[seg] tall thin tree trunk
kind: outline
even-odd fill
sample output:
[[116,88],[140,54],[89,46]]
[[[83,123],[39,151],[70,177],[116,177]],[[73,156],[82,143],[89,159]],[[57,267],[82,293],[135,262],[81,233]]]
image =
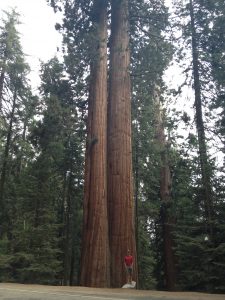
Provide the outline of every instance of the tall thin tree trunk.
[[89,100],[88,123],[88,140],[86,153],[84,211],[83,238],[82,250],[81,273],[81,285],[96,287],[107,287],[110,285],[109,270],[109,252],[108,229],[107,204],[107,153],[106,145],[107,123],[107,0],[95,0],[93,8],[94,24],[94,35],[96,39],[95,47],[96,51],[95,59],[92,63],[91,70],[91,80]]
[[5,76],[6,60],[6,51],[4,51],[4,57],[2,62],[2,66],[0,76],[0,112],[2,108],[3,93],[4,85]]
[[75,265],[75,249],[74,240],[72,239],[71,257],[70,266],[69,282],[69,285],[72,286],[75,284],[74,281]]
[[136,247],[135,236],[135,230],[133,188],[132,167],[131,125],[131,92],[129,68],[130,63],[129,42],[128,5],[128,0],[111,0],[112,13],[111,34],[110,70],[109,93],[108,126],[108,196],[110,241],[111,261],[111,283],[112,287],[121,287],[126,281],[126,275],[123,260],[129,248],[134,258],[134,280],[137,276]]
[[[137,102],[134,107],[136,123],[135,134],[136,134],[135,141],[135,152],[134,171],[135,191],[135,217],[135,224],[136,244],[136,250],[137,262],[139,261],[139,247],[140,249],[139,240],[139,189],[140,185],[139,170],[139,164],[140,150],[139,131],[139,117],[138,102]],[[137,265],[137,270],[136,287],[138,290],[139,286],[139,267],[138,262]]]
[[27,121],[27,118],[24,122],[23,130],[22,135],[22,139],[23,145],[21,147],[20,153],[18,155],[17,162],[18,160],[17,165],[17,173],[19,179],[20,177],[23,165],[23,158],[24,152],[24,148],[23,144],[24,146],[26,139]]
[[63,285],[67,285],[69,284],[69,280],[71,264],[71,245],[70,236],[71,218],[70,220],[71,212],[71,196],[72,179],[71,170],[70,170],[68,182],[68,185],[66,182],[65,193],[65,205],[66,207],[64,215],[64,222],[65,226],[64,231],[64,258],[63,281]]
[[10,147],[11,142],[12,130],[13,122],[15,111],[16,101],[17,97],[17,93],[15,91],[13,98],[12,110],[10,116],[10,121],[7,136],[4,153],[4,159],[1,173],[0,182],[0,201],[1,207],[3,204],[4,193],[5,185],[5,181],[8,164],[8,160]]
[[160,183],[160,195],[162,204],[161,205],[161,217],[163,229],[163,246],[165,266],[165,284],[167,289],[171,291],[175,290],[176,282],[176,278],[175,257],[173,249],[174,243],[172,232],[173,228],[175,224],[175,219],[171,215],[170,211],[172,202],[171,191],[172,182],[170,168],[168,160],[167,147],[166,143],[162,112],[160,105],[160,91],[155,89],[155,93],[156,117],[155,115],[156,123],[156,141],[159,146],[161,153],[161,160]]
[[193,6],[193,2],[194,1],[190,0],[189,4],[190,4],[191,29],[192,39],[192,51],[193,65],[194,85],[195,99],[196,121],[196,125],[198,137],[199,152],[200,164],[201,168],[202,182],[204,194],[205,213],[206,223],[207,221],[208,232],[212,239],[213,233],[213,229],[212,220],[213,214],[212,195],[212,191],[209,166],[208,157],[206,148],[206,144],[204,124],[203,118],[202,107],[201,86],[200,82],[199,65],[199,58],[197,42],[197,36],[196,32],[194,10]]
[[8,165],[9,153],[11,144],[12,134],[12,130],[13,122],[15,111],[17,95],[15,91],[13,98],[12,110],[10,116],[10,121],[7,136],[4,153],[3,162],[0,178],[0,225],[1,223],[0,229],[0,238],[2,235],[4,230],[5,229],[1,228],[3,226],[4,222],[7,222],[8,215],[6,210],[4,201],[5,187],[6,177]]
[[2,100],[3,92],[4,84],[5,72],[2,68],[0,76],[0,111],[2,108]]

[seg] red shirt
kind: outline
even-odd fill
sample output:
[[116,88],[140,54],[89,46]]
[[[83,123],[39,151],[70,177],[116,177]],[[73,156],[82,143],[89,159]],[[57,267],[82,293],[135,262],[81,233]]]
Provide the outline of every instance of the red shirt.
[[129,267],[130,266],[133,264],[133,258],[130,254],[129,256],[125,256],[124,261],[125,261],[125,265]]

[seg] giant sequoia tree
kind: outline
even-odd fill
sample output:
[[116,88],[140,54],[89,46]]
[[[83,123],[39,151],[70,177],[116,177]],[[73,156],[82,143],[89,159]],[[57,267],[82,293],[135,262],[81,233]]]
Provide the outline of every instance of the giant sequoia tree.
[[[68,16],[63,25],[65,32],[65,38],[69,56],[76,54],[83,53],[81,68],[84,71],[73,72],[73,78],[76,84],[82,80],[86,70],[90,64],[90,81],[85,80],[89,85],[87,135],[84,213],[84,224],[81,275],[81,284],[95,286],[109,286],[109,267],[111,267],[111,285],[119,287],[125,282],[125,271],[123,265],[123,258],[129,248],[136,259],[134,221],[134,212],[132,174],[131,133],[131,93],[129,69],[130,62],[129,45],[129,34],[128,1],[112,1],[111,8],[110,69],[109,90],[109,107],[107,108],[107,17],[106,11],[107,1],[98,1],[90,2],[78,1],[65,6],[65,11]],[[71,17],[70,10],[76,9],[77,20]],[[55,8],[60,4],[64,5],[64,1],[52,1]],[[106,154],[108,158],[108,163],[106,167]],[[109,118],[107,123],[107,109]],[[106,134],[108,134],[107,143],[106,142]],[[82,29],[86,28],[86,34]],[[106,145],[109,149],[106,153]],[[78,31],[74,32],[75,27]]]
[[84,203],[83,245],[82,249],[81,282],[82,285],[99,287],[108,287],[110,283],[109,272],[109,255],[108,232],[107,203],[107,162],[106,158],[107,152],[106,144],[107,132],[107,1],[95,0],[91,13],[93,25],[92,31],[93,39],[93,44],[94,50],[92,54],[89,95],[88,106],[87,141],[86,156],[85,184]]
[[[166,102],[169,110],[176,91],[167,99],[166,88],[162,78],[171,58],[172,48],[167,29],[169,13],[163,1],[114,0],[49,0],[55,9],[64,10],[64,19],[55,27],[63,33],[63,63],[54,58],[41,67],[40,96],[33,97],[26,79],[27,69],[12,18],[5,21],[0,29],[0,97],[2,101],[0,121],[0,197],[2,206],[0,224],[0,280],[22,282],[71,285],[78,284],[97,287],[120,287],[125,281],[123,258],[129,248],[135,259],[134,277],[143,289],[171,289],[220,291],[225,290],[223,279],[225,250],[224,239],[224,178],[223,167],[218,175],[216,163],[210,157],[207,126],[214,124],[208,110],[214,107],[222,107],[222,112],[217,121],[217,134],[224,134],[224,27],[224,4],[222,0],[209,1],[201,0],[173,1],[179,4],[180,17],[175,19],[183,29],[185,49],[178,49],[183,56],[177,57],[181,63],[188,56],[189,67],[186,71],[193,83],[195,94],[191,103],[196,110],[197,135],[192,131],[184,139],[177,129],[181,118],[186,132],[191,129],[187,112],[182,113],[182,117],[173,109],[170,117],[161,118],[160,104]],[[132,151],[137,222],[135,233],[132,171]],[[86,163],[84,168],[85,140],[86,144]],[[156,86],[161,88],[156,96]],[[217,201],[212,201],[211,192]],[[209,238],[213,231],[213,240]],[[131,140],[131,123],[133,136]]]
[[[134,215],[133,187],[132,174],[131,128],[131,92],[129,68],[130,64],[129,37],[129,27],[128,4],[127,0],[111,2],[112,12],[110,50],[110,74],[109,87],[108,132],[108,192],[109,214],[109,231],[111,258],[111,283],[113,287],[121,286],[125,281],[125,275],[123,265],[123,258],[129,248],[135,260],[134,263],[136,269],[136,249],[135,238]],[[136,271],[134,271],[134,278],[136,278]]]

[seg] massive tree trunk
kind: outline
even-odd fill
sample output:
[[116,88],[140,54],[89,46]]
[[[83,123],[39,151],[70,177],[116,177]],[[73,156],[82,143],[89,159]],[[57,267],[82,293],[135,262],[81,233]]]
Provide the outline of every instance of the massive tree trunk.
[[172,182],[170,168],[168,160],[167,148],[161,107],[160,106],[159,91],[156,90],[155,93],[156,115],[156,141],[158,145],[161,152],[161,159],[160,182],[160,186],[161,208],[161,213],[163,241],[163,246],[165,266],[165,283],[166,289],[171,291],[175,289],[176,281],[176,277],[175,258],[173,248],[174,244],[174,240],[172,235],[172,231],[175,224],[175,220],[170,211],[172,203],[171,190]]
[[207,224],[208,229],[208,233],[210,234],[212,239],[213,231],[212,219],[213,215],[212,194],[212,190],[210,176],[210,171],[206,146],[205,132],[204,125],[202,109],[201,86],[200,82],[199,65],[199,58],[197,42],[197,36],[196,32],[194,11],[193,4],[192,0],[188,3],[190,4],[191,29],[192,41],[192,51],[193,67],[194,85],[195,99],[196,121],[196,125],[198,137],[199,153],[200,162],[202,179],[203,190],[204,194],[205,216]]
[[91,66],[91,77],[89,101],[88,122],[88,130],[86,155],[85,184],[84,209],[83,239],[82,250],[81,275],[81,285],[96,287],[107,287],[110,285],[109,270],[109,253],[108,230],[107,205],[107,153],[106,145],[107,123],[107,1],[103,0],[95,0],[93,8],[93,23],[94,30],[93,35],[95,38],[95,51],[94,60]]
[[110,52],[110,70],[109,93],[108,126],[108,196],[109,218],[109,232],[111,260],[111,287],[121,287],[126,281],[126,275],[123,260],[129,248],[134,258],[134,280],[137,274],[135,232],[133,188],[132,169],[131,125],[131,93],[129,67],[130,63],[129,42],[128,5],[128,0],[111,0],[112,14]]

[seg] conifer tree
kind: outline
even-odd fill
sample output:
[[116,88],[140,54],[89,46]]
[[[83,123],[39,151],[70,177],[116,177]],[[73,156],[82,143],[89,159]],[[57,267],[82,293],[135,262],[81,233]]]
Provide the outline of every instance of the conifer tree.
[[[177,212],[177,219],[179,223],[177,227],[177,241],[176,252],[178,256],[179,282],[185,288],[213,290],[219,281],[213,279],[214,269],[214,260],[216,256],[217,248],[220,243],[217,239],[215,232],[219,231],[217,224],[218,209],[215,191],[216,167],[215,162],[209,154],[213,152],[210,146],[215,147],[212,135],[210,139],[210,131],[214,132],[215,119],[213,118],[212,109],[214,106],[218,91],[216,87],[212,59],[214,51],[212,51],[214,26],[220,9],[218,2],[202,1],[195,0],[195,1],[177,2],[180,6],[180,11],[182,18],[181,24],[186,42],[186,46],[191,46],[191,49],[187,47],[183,52],[183,59],[187,53],[191,54],[191,63],[187,70],[192,69],[195,104],[195,120],[198,140],[193,134],[189,134],[189,149],[186,151],[185,158],[182,153],[182,163],[187,165],[191,174],[190,189],[192,193],[188,193],[183,206],[188,207],[190,212],[189,217],[185,216],[183,220],[179,210]],[[194,261],[202,261],[201,268],[196,269]],[[198,146],[198,158],[196,158],[190,150],[196,151]],[[189,153],[193,163],[187,162],[187,152]],[[192,260],[189,256],[188,253],[192,253]],[[181,199],[177,203],[183,203]],[[187,49],[191,50],[189,53]]]
[[128,1],[124,0],[120,1],[111,1],[112,13],[111,29],[110,52],[110,68],[109,91],[108,126],[108,194],[109,216],[109,233],[111,261],[111,283],[112,287],[121,287],[126,280],[123,265],[123,258],[126,254],[129,248],[134,258],[134,281],[137,277],[137,267],[136,252],[134,208],[133,189],[132,162],[131,135],[131,89],[129,69],[130,65],[129,34],[129,18]]
[[135,197],[137,205],[138,231],[137,229],[138,246],[139,288],[154,288],[158,279],[158,287],[162,288],[166,288],[163,251],[157,244],[157,240],[162,240],[162,231],[156,229],[163,225],[158,223],[161,203],[159,195],[160,193],[160,175],[161,157],[162,149],[157,145],[156,138],[157,117],[158,105],[155,100],[155,86],[162,86],[162,94],[164,90],[162,79],[162,75],[170,60],[172,55],[172,48],[170,44],[163,35],[166,31],[168,23],[168,12],[164,4],[157,1],[138,3],[134,0],[130,6],[131,38],[131,57],[132,99],[132,110],[133,154],[135,185]]
[[10,12],[5,12],[5,17],[7,18],[2,19],[1,32],[0,39],[1,43],[0,50],[0,58],[1,62],[0,69],[0,109],[2,109],[3,102],[3,98],[6,97],[6,90],[7,82],[9,79],[9,71],[10,65],[14,63],[18,55],[22,55],[18,32],[17,33],[16,27],[19,23],[19,17],[18,13],[14,10]]
[[203,118],[202,107],[201,85],[200,80],[199,67],[199,51],[197,43],[197,37],[195,23],[195,17],[193,4],[192,0],[190,0],[189,4],[190,8],[191,28],[192,48],[192,58],[193,68],[194,86],[195,98],[196,120],[196,126],[198,135],[199,151],[200,164],[201,168],[202,178],[202,182],[204,193],[205,215],[207,226],[212,240],[213,237],[213,223],[212,225],[213,217],[213,207],[212,190],[211,183],[208,157],[206,143],[205,131]]
[[[20,119],[21,110],[20,106],[23,106],[23,102],[30,90],[28,83],[27,76],[29,68],[25,61],[24,55],[21,46],[18,33],[15,27],[19,24],[18,15],[13,9],[11,13],[6,13],[7,18],[4,22],[4,26],[2,29],[2,44],[1,42],[2,52],[1,63],[2,67],[1,72],[2,76],[1,89],[1,110],[0,119],[1,117],[2,130],[1,134],[3,138],[3,152],[0,153],[1,157],[0,188],[0,201],[2,217],[1,218],[1,222],[7,218],[10,207],[7,207],[6,203],[11,201],[6,201],[7,196],[6,194],[7,182],[11,174],[14,171],[12,167],[13,155],[13,148],[17,148],[17,136],[21,136],[20,131],[20,126],[21,117]],[[4,230],[0,233],[3,234]]]
[[84,213],[83,236],[81,272],[81,285],[100,287],[110,287],[109,269],[110,265],[109,250],[107,199],[107,150],[106,146],[107,128],[107,1],[103,1],[95,0],[93,6],[91,13],[93,25],[92,33],[93,39],[93,49],[90,76],[89,98],[88,105],[87,144],[86,153],[85,187],[84,200]]
[[156,142],[159,146],[161,157],[160,184],[161,212],[160,210],[162,224],[163,250],[164,261],[165,269],[165,279],[166,283],[165,285],[168,290],[175,290],[176,282],[176,277],[174,247],[174,240],[172,232],[173,232],[175,224],[175,219],[174,214],[172,211],[173,206],[172,205],[173,200],[171,193],[172,183],[171,172],[169,162],[169,156],[168,145],[169,141],[166,141],[165,132],[164,118],[162,110],[162,106],[160,102],[160,90],[156,88],[155,92],[156,120]]

